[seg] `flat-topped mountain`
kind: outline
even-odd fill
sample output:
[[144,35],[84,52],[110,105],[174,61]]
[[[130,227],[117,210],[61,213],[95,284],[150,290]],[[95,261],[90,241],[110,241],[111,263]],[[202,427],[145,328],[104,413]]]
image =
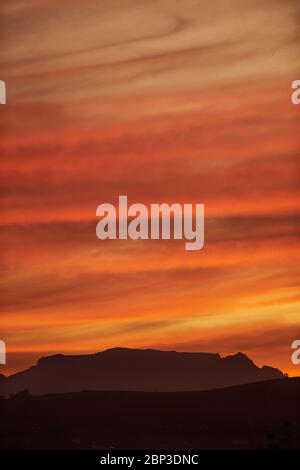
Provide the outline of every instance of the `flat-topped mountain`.
[[283,377],[282,371],[266,366],[259,368],[245,354],[241,353],[221,358],[219,354],[209,353],[188,353],[184,352],[118,348],[114,348],[99,353],[88,355],[57,355],[41,358],[36,365],[22,372],[10,376],[0,381],[0,395],[10,395],[26,389],[34,395],[83,391],[88,390],[149,391],[191,391],[215,389],[235,385],[276,379]]

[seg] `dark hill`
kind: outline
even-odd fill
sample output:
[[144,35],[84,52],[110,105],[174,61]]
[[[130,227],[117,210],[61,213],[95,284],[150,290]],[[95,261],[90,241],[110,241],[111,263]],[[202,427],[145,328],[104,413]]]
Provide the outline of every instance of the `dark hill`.
[[84,392],[30,397],[23,393],[13,398],[0,400],[0,449],[169,449],[276,449],[300,449],[300,378],[284,379],[237,386],[229,388],[198,392],[156,393],[140,392]]

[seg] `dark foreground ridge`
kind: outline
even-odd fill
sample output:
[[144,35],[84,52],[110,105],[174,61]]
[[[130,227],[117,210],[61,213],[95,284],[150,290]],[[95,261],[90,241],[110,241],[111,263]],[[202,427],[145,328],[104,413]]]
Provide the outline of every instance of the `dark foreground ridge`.
[[29,396],[24,393],[9,399],[0,399],[0,449],[97,449],[101,450],[136,449],[300,449],[300,378],[286,378],[282,379],[238,386],[222,389],[198,392],[161,393],[135,392],[86,392],[63,394],[51,394],[44,396]]
[[28,389],[32,395],[73,392],[88,390],[157,391],[183,391],[206,390],[279,378],[283,378],[282,371],[266,366],[259,368],[245,354],[241,353],[221,358],[219,354],[205,353],[188,353],[171,351],[146,350],[119,348],[114,348],[97,354],[72,356],[56,355],[40,359],[37,364],[29,369],[6,378],[2,376],[0,383],[0,394],[7,396]]

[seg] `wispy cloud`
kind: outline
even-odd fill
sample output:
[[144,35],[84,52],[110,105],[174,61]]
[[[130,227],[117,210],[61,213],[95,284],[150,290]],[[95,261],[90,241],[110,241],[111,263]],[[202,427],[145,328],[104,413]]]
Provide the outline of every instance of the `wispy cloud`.
[[[118,345],[210,350],[224,353],[242,349],[256,359],[290,370],[289,341],[298,332],[299,284],[299,141],[297,133],[300,121],[298,109],[290,104],[290,83],[297,77],[299,50],[297,22],[299,11],[298,1],[264,0],[260,5],[240,0],[202,2],[186,1],[74,1],[72,7],[65,1],[7,0],[1,2],[3,49],[0,61],[2,77],[8,84],[8,105],[1,108],[0,228],[2,289],[1,326],[11,354],[28,353],[27,359],[14,359],[13,368],[29,363],[38,352],[90,351]],[[119,194],[127,194],[130,202],[200,202],[206,204],[205,249],[197,254],[186,253],[178,242],[99,242],[95,235],[95,209],[102,202],[116,202]]]

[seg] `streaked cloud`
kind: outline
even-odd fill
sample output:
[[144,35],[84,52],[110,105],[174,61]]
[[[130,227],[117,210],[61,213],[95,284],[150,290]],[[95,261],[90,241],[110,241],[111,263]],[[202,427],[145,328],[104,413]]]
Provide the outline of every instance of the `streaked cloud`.
[[[212,1],[184,0],[73,1],[71,9],[67,1],[5,0],[1,3],[3,49],[0,61],[2,77],[8,83],[8,105],[1,107],[0,149],[3,156],[0,171],[1,201],[0,239],[3,250],[1,261],[1,332],[13,360],[6,373],[32,363],[38,355],[59,352],[91,352],[112,346],[159,347],[166,349],[218,351],[222,354],[243,350],[261,364],[265,362],[296,374],[290,363],[289,344],[299,332],[299,137],[299,110],[290,104],[290,85],[299,71],[299,6],[297,1],[264,0],[259,4],[237,0]],[[205,249],[199,253],[186,253],[177,242],[99,242],[95,236],[95,209],[102,202],[116,202],[119,194],[127,194],[130,202],[200,202],[206,204]]]

